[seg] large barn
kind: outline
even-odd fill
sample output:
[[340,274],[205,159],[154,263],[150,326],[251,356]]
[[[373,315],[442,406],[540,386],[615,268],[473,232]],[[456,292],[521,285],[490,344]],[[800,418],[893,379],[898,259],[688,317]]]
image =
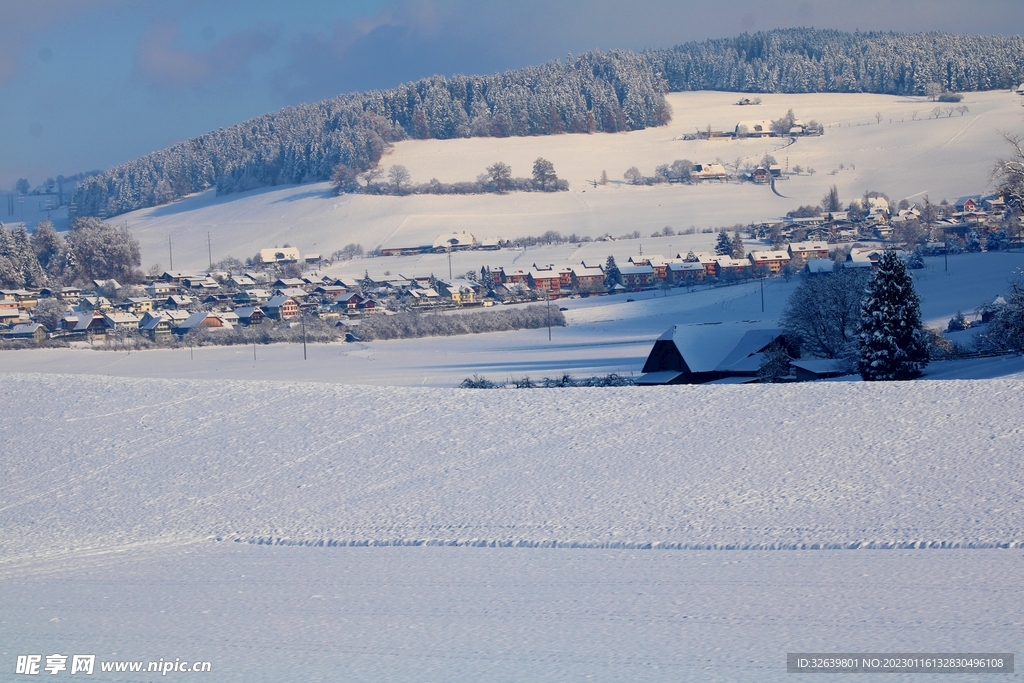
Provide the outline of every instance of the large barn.
[[[777,339],[785,340],[781,329],[770,327],[759,321],[741,321],[737,322],[705,323],[673,326],[656,341],[647,359],[637,383],[648,385],[675,384],[694,384],[712,382],[742,382],[755,380],[766,350]],[[796,356],[796,349],[789,349],[791,355]]]

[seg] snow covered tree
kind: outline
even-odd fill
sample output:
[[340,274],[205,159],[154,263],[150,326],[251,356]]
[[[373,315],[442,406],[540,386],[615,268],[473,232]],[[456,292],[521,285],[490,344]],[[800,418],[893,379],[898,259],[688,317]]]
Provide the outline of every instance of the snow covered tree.
[[879,259],[878,267],[868,284],[861,311],[859,370],[865,381],[907,380],[920,376],[928,361],[927,335],[921,325],[920,300],[914,289],[913,282],[902,258],[894,251],[885,251]]
[[621,285],[622,281],[621,273],[613,256],[609,255],[607,258],[604,270],[605,276],[605,286],[609,288],[617,284]]
[[723,229],[719,232],[715,248],[715,255],[732,256],[733,250],[733,243],[725,229]]
[[503,192],[511,186],[511,168],[506,164],[500,161],[486,168],[489,182],[495,185],[499,192]]
[[404,186],[408,184],[411,179],[411,175],[407,168],[403,165],[393,165],[388,172],[388,177],[396,193],[401,193]]
[[359,189],[358,174],[355,170],[343,163],[340,163],[335,165],[332,171],[331,180],[335,194],[341,194],[354,191]]
[[56,331],[59,327],[64,315],[69,311],[69,307],[59,300],[55,298],[45,298],[40,300],[36,307],[32,309],[32,317],[34,321],[42,325],[51,332]]
[[640,185],[643,181],[643,176],[637,167],[635,166],[628,168],[623,177],[626,181],[633,185]]
[[832,275],[806,278],[790,297],[781,319],[787,338],[800,340],[803,350],[815,357],[833,359],[852,359],[857,350],[861,316],[861,306],[868,277],[861,269],[837,268]]
[[735,230],[731,241],[732,247],[732,254],[733,258],[743,259],[746,255],[745,246],[740,235],[739,230]]
[[1018,212],[1024,211],[1024,136],[1014,135],[1006,135],[1006,141],[1012,150],[1012,154],[1009,158],[999,159],[993,171],[993,177],[998,180],[1000,193],[1001,191],[1007,204]]
[[834,184],[823,198],[821,202],[821,206],[824,211],[830,213],[841,211],[842,207],[837,188]]
[[980,348],[994,348],[1019,352],[1024,351],[1024,273],[1018,268],[1015,278],[1011,283],[1009,294],[1003,297],[1004,302],[997,305],[992,311],[992,317],[988,329],[978,338]]
[[558,178],[555,172],[553,163],[543,158],[538,157],[534,162],[532,174],[535,182],[541,190],[546,190],[557,185]]

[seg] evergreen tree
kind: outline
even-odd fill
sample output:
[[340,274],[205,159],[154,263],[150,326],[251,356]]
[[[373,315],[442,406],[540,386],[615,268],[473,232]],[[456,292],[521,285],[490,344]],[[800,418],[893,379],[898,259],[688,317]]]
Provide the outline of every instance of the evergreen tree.
[[607,258],[604,270],[605,274],[605,286],[609,288],[617,284],[621,285],[622,281],[621,273],[615,261],[614,256],[610,255]]
[[740,236],[740,232],[736,230],[731,241],[732,247],[732,257],[741,259],[746,256],[745,246]]
[[733,252],[733,243],[724,229],[719,232],[715,248],[715,255],[732,256]]
[[913,282],[902,258],[893,251],[885,251],[880,258],[877,270],[868,284],[861,309],[859,370],[865,381],[912,379],[921,375],[928,362],[927,336],[921,325],[920,299],[914,290]]

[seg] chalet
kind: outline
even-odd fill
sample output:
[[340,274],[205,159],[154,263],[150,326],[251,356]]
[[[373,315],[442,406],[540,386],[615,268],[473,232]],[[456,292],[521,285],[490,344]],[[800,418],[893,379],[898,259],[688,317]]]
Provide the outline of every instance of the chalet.
[[295,263],[299,261],[300,255],[298,248],[292,247],[276,247],[272,248],[267,248],[259,250],[259,258],[262,263]]
[[780,339],[785,341],[782,330],[767,326],[758,321],[707,323],[674,326],[661,335],[650,352],[637,383],[643,385],[668,384],[696,384],[717,381],[753,381],[764,358],[764,353],[773,342]]
[[768,251],[754,251],[749,254],[748,258],[755,268],[766,268],[773,274],[778,274],[791,260],[788,251],[782,250],[770,250]]
[[972,212],[976,211],[981,203],[980,195],[972,195],[958,198],[954,204],[954,207],[957,212]]
[[21,308],[26,309],[34,308],[38,304],[38,300],[40,295],[38,292],[21,289],[13,290],[0,290],[0,300],[11,302],[16,302]]
[[65,325],[71,324],[66,328],[70,336],[86,336],[94,338],[105,338],[108,329],[106,322],[102,316],[97,313],[84,313],[71,320],[64,318]]
[[297,287],[288,287],[286,288],[280,288],[275,290],[276,295],[288,297],[298,301],[304,299],[308,296],[308,292],[304,289]]
[[268,301],[272,294],[267,290],[254,288],[234,294],[231,298],[234,303],[238,305],[256,305]]
[[140,315],[153,310],[154,306],[153,299],[146,297],[129,297],[118,306],[127,311],[136,315]]
[[47,332],[44,326],[38,323],[26,323],[24,324],[16,324],[8,331],[3,334],[5,338],[13,340],[31,340],[37,343],[44,341],[47,336]]
[[231,296],[226,293],[217,292],[206,295],[207,296],[201,300],[204,305],[211,305],[228,304],[231,300]]
[[303,288],[307,283],[303,278],[279,278],[271,284],[271,289]]
[[449,281],[440,281],[441,292],[455,303],[462,304],[475,303],[477,299],[476,292],[477,284],[465,279],[457,279]]
[[60,288],[41,288],[38,295],[43,298],[56,298],[60,300],[77,300],[81,295],[81,289],[74,287],[64,287]]
[[829,253],[829,247],[826,242],[811,241],[789,243],[788,252],[795,265],[801,265],[812,259],[828,259]]
[[211,277],[203,275],[203,276],[188,277],[182,280],[182,286],[183,286],[189,289],[208,290],[220,289],[220,284]]
[[98,291],[104,288],[108,288],[115,291],[121,289],[122,285],[113,279],[102,280],[96,279],[92,279],[93,288]]
[[571,286],[578,291],[585,292],[593,292],[603,289],[605,275],[603,269],[600,265],[588,265],[584,262],[579,265],[571,267]]
[[751,179],[754,183],[765,184],[770,181],[770,174],[767,168],[762,167],[758,167],[751,172]]
[[173,310],[182,310],[195,303],[195,298],[187,295],[170,295],[163,303],[163,308]]
[[528,274],[528,283],[531,288],[538,291],[544,291],[549,294],[553,292],[558,293],[561,287],[561,277],[559,273],[551,267],[547,269],[532,269]]
[[322,259],[321,255],[318,253],[314,253],[310,254],[307,254],[304,258],[305,263],[311,265],[315,265],[320,263]]
[[261,306],[266,316],[273,319],[283,320],[299,316],[299,306],[294,300],[282,295],[277,295],[268,300],[265,304]]
[[240,317],[232,310],[227,311],[215,311],[214,315],[218,318],[228,327],[234,327],[240,325]]
[[226,284],[229,287],[242,290],[252,288],[256,286],[255,280],[245,275],[233,275],[227,279]]
[[886,249],[878,247],[872,248],[858,248],[852,249],[847,258],[847,263],[853,265],[854,267],[868,265],[873,268],[877,268],[878,262],[881,256],[884,251],[893,251],[905,260],[909,259],[909,255],[905,250],[900,248],[894,249]]
[[378,312],[383,310],[383,306],[382,306],[372,298],[365,299],[357,305],[357,310],[362,313],[369,314]]
[[177,336],[183,336],[194,330],[202,328],[209,329],[231,329],[232,325],[226,322],[215,314],[210,312],[202,311],[191,314],[188,318],[179,324],[173,331]]
[[249,306],[235,309],[239,324],[245,326],[259,325],[266,317],[263,311],[257,306]]
[[173,294],[176,290],[176,286],[171,283],[161,281],[157,281],[149,285],[145,286],[144,290],[149,297],[156,299],[162,298]]
[[667,282],[674,284],[681,284],[703,280],[706,273],[705,267],[699,262],[674,261],[667,264]]
[[150,338],[153,342],[158,342],[170,339],[171,335],[172,324],[171,319],[158,315],[145,320],[140,326],[141,332]]
[[437,291],[429,287],[427,288],[418,288],[409,290],[409,296],[411,296],[415,305],[425,305],[437,303],[440,297]]
[[99,312],[112,310],[113,306],[107,298],[100,296],[86,296],[79,299],[78,309],[83,312],[90,312],[95,311]]
[[130,313],[122,311],[112,311],[104,314],[103,317],[107,326],[111,330],[123,331],[138,330],[140,319],[136,316]]
[[313,293],[332,301],[342,294],[347,292],[346,288],[339,285],[333,285],[325,284],[317,287],[313,290]]
[[186,279],[199,277],[195,273],[180,271],[164,271],[159,278],[160,281],[167,283],[172,283],[176,285],[180,285]]
[[363,297],[357,293],[353,292],[342,292],[333,301],[333,305],[337,308],[346,311],[350,311],[354,312],[358,309],[358,305],[363,301]]
[[619,269],[621,276],[623,286],[628,289],[638,289],[655,285],[655,272],[653,267],[649,265],[631,266],[620,266]]

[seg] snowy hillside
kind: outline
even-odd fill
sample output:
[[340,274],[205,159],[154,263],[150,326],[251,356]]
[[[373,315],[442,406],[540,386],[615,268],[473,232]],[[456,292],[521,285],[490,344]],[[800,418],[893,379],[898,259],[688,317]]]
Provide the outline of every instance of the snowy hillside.
[[[964,94],[969,113],[930,118],[936,103],[920,98],[859,94],[763,95],[761,106],[735,107],[740,94],[720,92],[671,93],[667,97],[674,111],[670,125],[630,133],[507,138],[407,141],[399,143],[381,161],[382,169],[398,163],[409,168],[414,182],[472,180],[497,160],[510,164],[514,175],[528,175],[534,159],[541,156],[552,161],[559,176],[570,181],[570,192],[471,196],[333,196],[325,183],[260,190],[217,198],[212,191],[167,205],[118,216],[113,222],[127,222],[142,243],[144,269],[155,263],[168,267],[167,236],[172,236],[175,268],[200,268],[208,265],[207,232],[212,234],[213,258],[252,256],[259,247],[291,243],[306,253],[328,254],[353,241],[368,248],[431,243],[441,232],[467,230],[482,238],[538,235],[550,229],[566,234],[619,236],[638,229],[643,236],[669,225],[675,230],[732,225],[777,217],[801,204],[817,204],[833,183],[845,203],[872,189],[885,192],[892,198],[918,200],[927,195],[933,201],[986,191],[994,159],[1006,153],[1001,132],[1021,129],[1021,97],[1002,91]],[[633,165],[649,176],[656,166],[684,158],[698,163],[720,159],[730,166],[738,159],[757,162],[766,152],[774,155],[783,166],[813,168],[816,174],[795,176],[778,185],[786,200],[757,184],[635,187],[624,185],[621,175]],[[821,138],[802,138],[784,150],[785,140],[681,140],[681,136],[708,128],[731,131],[741,119],[781,117],[790,108],[804,121],[815,119],[826,127]],[[604,170],[613,182],[597,188],[587,182],[598,179]],[[699,247],[711,245],[707,235]]]

